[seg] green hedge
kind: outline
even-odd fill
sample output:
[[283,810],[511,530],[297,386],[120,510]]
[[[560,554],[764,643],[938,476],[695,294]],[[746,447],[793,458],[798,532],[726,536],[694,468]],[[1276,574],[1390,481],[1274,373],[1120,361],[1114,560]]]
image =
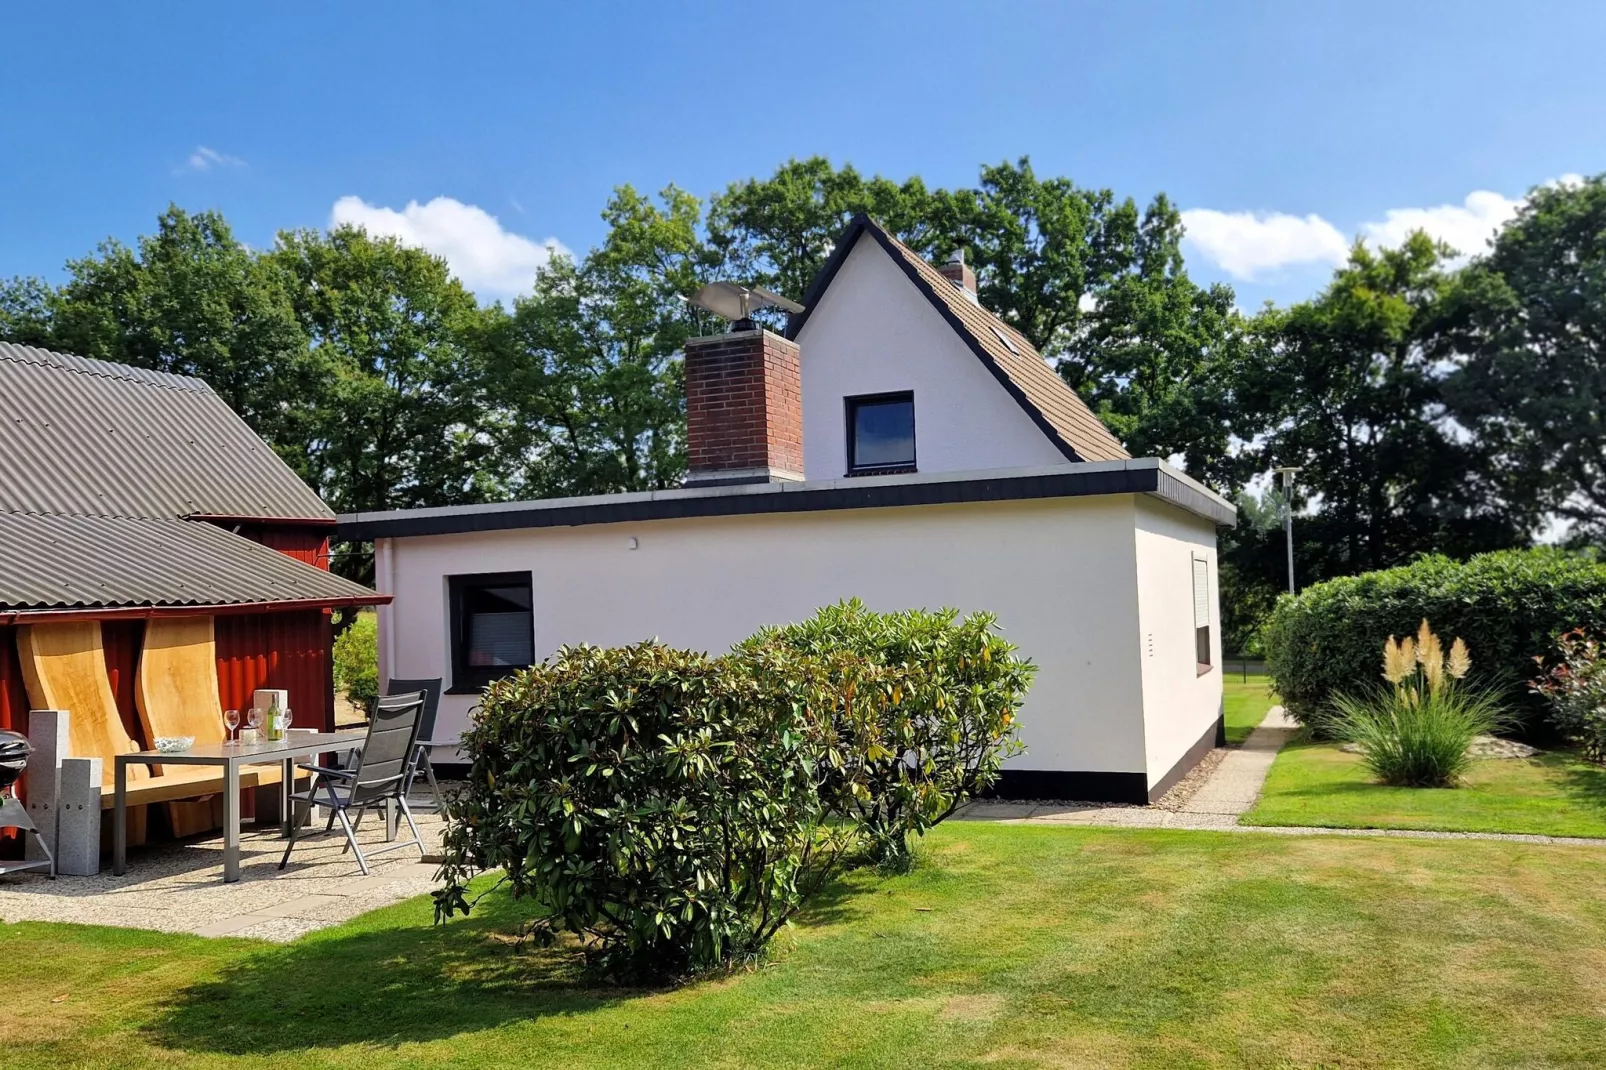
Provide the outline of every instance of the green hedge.
[[1484,554],[1462,563],[1440,556],[1426,557],[1401,567],[1327,581],[1278,602],[1266,629],[1267,667],[1290,714],[1303,723],[1322,715],[1334,693],[1353,692],[1380,681],[1380,648],[1388,636],[1413,633],[1424,617],[1446,641],[1461,636],[1472,650],[1475,680],[1500,689],[1524,726],[1538,724],[1546,714],[1541,700],[1527,689],[1536,672],[1535,656],[1553,657],[1556,637],[1574,627],[1599,627],[1606,619],[1606,565],[1552,548]]

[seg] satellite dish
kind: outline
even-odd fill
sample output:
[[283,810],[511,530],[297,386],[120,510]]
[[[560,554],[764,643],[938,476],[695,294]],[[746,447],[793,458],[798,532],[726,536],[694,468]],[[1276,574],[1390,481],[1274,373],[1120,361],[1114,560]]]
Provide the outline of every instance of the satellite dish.
[[701,287],[689,299],[690,303],[730,321],[739,323],[748,320],[752,311],[773,307],[792,313],[802,313],[803,306],[761,287],[750,287],[728,282],[714,282]]

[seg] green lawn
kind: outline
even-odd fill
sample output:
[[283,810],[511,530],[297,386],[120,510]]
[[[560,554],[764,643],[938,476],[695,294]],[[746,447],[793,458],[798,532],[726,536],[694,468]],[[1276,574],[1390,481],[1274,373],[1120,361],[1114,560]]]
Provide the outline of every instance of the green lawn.
[[1098,1067],[1374,1067],[1599,1066],[1606,1033],[1606,849],[1514,843],[1085,829],[950,823],[929,836],[913,874],[887,879],[857,872],[807,915],[766,968],[662,992],[582,989],[562,953],[516,949],[502,936],[518,920],[504,902],[476,918],[433,928],[425,900],[389,908],[288,946],[31,923],[0,927],[6,996],[0,1003],[0,1065],[12,1068],[383,1067]]
[[1233,746],[1241,745],[1252,730],[1260,724],[1269,710],[1278,700],[1271,688],[1269,677],[1253,675],[1246,678],[1228,673],[1224,683],[1224,709],[1227,743]]
[[1475,760],[1463,785],[1453,789],[1395,788],[1374,783],[1358,755],[1341,752],[1335,743],[1294,743],[1282,750],[1270,771],[1258,805],[1241,819],[1243,824],[1376,828],[1393,828],[1524,833],[1572,836],[1606,837],[1606,770],[1562,753],[1545,753],[1533,759]]

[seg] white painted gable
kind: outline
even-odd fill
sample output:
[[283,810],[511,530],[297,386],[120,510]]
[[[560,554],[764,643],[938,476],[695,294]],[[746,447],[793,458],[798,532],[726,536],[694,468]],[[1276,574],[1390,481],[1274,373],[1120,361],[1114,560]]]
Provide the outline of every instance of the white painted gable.
[[811,313],[797,339],[801,348],[805,477],[811,479],[840,478],[847,470],[846,398],[911,390],[914,396],[917,468],[922,473],[1065,464],[1067,459],[872,237],[863,233]]

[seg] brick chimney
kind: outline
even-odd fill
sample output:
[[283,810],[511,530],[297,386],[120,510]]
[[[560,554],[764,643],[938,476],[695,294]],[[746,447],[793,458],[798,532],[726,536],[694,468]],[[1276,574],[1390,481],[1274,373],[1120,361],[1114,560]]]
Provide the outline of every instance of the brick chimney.
[[947,262],[938,268],[939,273],[963,290],[972,300],[976,300],[977,288],[977,281],[975,273],[965,261],[964,247],[956,249]]
[[[687,487],[802,480],[803,476],[801,381],[798,344],[758,327],[688,340],[683,353],[687,398]],[[740,321],[738,327],[748,326],[752,321]]]

